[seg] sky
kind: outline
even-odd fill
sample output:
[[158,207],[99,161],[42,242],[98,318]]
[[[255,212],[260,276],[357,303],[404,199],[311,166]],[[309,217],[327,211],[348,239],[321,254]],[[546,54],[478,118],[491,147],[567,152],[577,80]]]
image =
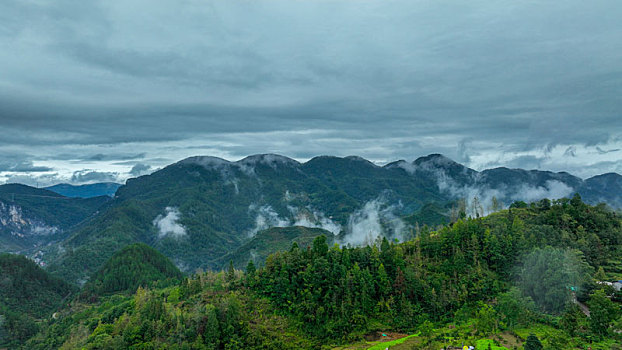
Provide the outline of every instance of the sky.
[[318,155],[358,155],[380,164],[400,159],[411,160],[432,153],[441,153],[476,170],[501,166],[569,172],[583,178],[607,172],[622,172],[622,3],[618,0],[515,1],[367,0],[247,0],[119,0],[93,1],[71,0],[4,0],[0,2],[0,182],[19,182],[42,186],[61,182],[82,183],[123,180],[151,172],[192,155],[208,155],[236,160],[252,154],[277,153],[302,161]]

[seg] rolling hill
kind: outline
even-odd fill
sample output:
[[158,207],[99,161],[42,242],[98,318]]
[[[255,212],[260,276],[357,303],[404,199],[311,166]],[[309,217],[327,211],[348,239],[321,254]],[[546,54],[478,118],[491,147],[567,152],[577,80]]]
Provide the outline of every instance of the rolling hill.
[[131,293],[135,292],[138,287],[149,287],[152,283],[157,281],[162,285],[168,281],[170,283],[178,283],[183,277],[181,271],[159,252],[152,248],[142,243],[136,243],[125,247],[113,255],[100,270],[96,272],[92,279],[84,287],[84,293],[98,295],[119,292],[127,292]]

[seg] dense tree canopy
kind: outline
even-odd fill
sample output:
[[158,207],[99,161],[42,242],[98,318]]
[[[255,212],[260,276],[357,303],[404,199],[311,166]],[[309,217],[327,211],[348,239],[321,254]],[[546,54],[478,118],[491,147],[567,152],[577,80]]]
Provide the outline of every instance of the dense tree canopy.
[[[483,218],[464,218],[434,232],[423,226],[417,238],[401,243],[380,239],[370,246],[358,247],[329,245],[322,234],[305,248],[293,243],[288,250],[270,255],[262,266],[250,260],[245,275],[230,262],[223,271],[199,273],[176,284],[158,282],[149,289],[131,283],[123,293],[103,292],[99,299],[76,299],[83,311],[66,310],[59,319],[43,323],[43,329],[26,344],[28,348],[128,348],[262,349],[311,348],[360,341],[364,335],[384,330],[419,334],[424,345],[440,344],[460,334],[480,338],[498,332],[512,333],[538,325],[550,329],[533,337],[523,333],[521,341],[526,348],[562,348],[567,344],[582,344],[599,341],[604,349],[620,339],[614,331],[620,322],[620,306],[605,291],[594,291],[593,275],[599,270],[599,278],[619,274],[615,262],[620,260],[621,225],[619,216],[603,207],[586,206],[577,198],[554,201],[543,201],[498,212]],[[161,281],[174,277],[156,254],[140,246],[128,256],[119,255],[106,264],[109,268],[93,279],[102,288],[106,279],[119,281],[133,275],[120,266],[138,266],[151,260],[146,275]],[[586,317],[578,304],[573,304],[573,293],[590,307],[592,314]],[[477,345],[498,349],[492,342]],[[449,323],[452,328],[439,329]]]
[[85,295],[96,294],[96,295],[123,291],[134,292],[139,286],[147,286],[156,281],[163,283],[175,283],[182,279],[182,274],[177,267],[170,262],[170,260],[154,249],[144,244],[137,243],[127,246],[115,254],[93,278],[85,287],[84,292]]
[[33,335],[38,329],[35,320],[42,317],[49,317],[60,305],[62,301],[72,293],[75,289],[65,282],[50,275],[32,261],[20,255],[0,254],[0,347],[4,345],[13,346]]

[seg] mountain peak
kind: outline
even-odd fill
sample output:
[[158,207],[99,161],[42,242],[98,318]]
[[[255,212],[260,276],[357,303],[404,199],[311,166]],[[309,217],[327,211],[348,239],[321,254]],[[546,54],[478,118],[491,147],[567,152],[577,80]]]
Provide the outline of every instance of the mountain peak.
[[388,168],[400,167],[401,165],[406,163],[407,164],[411,164],[406,161],[407,160],[401,159],[400,160],[394,161],[391,162],[384,165],[383,167]]
[[264,164],[273,167],[280,165],[296,166],[301,164],[299,162],[291,158],[276,154],[256,154],[244,158],[236,162],[237,164],[251,165]]
[[344,159],[352,161],[355,161],[365,163],[371,165],[375,166],[373,167],[378,167],[377,165],[370,161],[362,157],[358,156],[351,155],[349,156],[344,157]]
[[458,163],[451,159],[441,154],[435,153],[429,155],[417,158],[413,163],[417,165],[424,163],[431,163],[438,166],[444,166],[458,164]]
[[182,160],[177,163],[180,164],[194,164],[202,166],[206,168],[212,168],[226,166],[231,164],[230,162],[224,159],[218,157],[210,156],[194,156]]
[[614,172],[608,172],[610,173],[606,173],[599,175],[594,176],[589,179],[591,179],[613,180],[615,180],[613,181],[622,180],[622,175],[619,174]]
[[348,156],[344,157],[330,156],[323,155],[314,157],[304,163],[304,168],[309,169],[314,169],[322,171],[330,170],[334,171],[338,169],[341,169],[345,171],[349,171],[353,168],[357,168],[359,172],[367,170],[373,171],[373,170],[382,168],[370,161],[358,156]]
[[395,169],[399,168],[402,169],[408,173],[412,175],[416,172],[417,168],[417,166],[404,160],[399,160],[387,164],[382,168],[389,169]]

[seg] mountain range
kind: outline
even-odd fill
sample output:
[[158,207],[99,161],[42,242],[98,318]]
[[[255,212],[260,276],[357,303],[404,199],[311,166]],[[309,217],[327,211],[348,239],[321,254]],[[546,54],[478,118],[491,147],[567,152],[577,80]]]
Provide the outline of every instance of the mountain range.
[[[418,226],[444,224],[459,215],[478,216],[506,207],[516,201],[532,202],[546,198],[553,199],[572,196],[578,192],[588,204],[603,202],[614,208],[622,208],[622,177],[618,174],[605,174],[585,180],[564,172],[499,168],[475,171],[439,154],[432,154],[409,162],[401,160],[380,166],[359,157],[345,157],[319,156],[302,163],[280,155],[264,154],[252,156],[233,162],[214,157],[190,157],[146,176],[130,179],[116,191],[114,197],[96,197],[89,199],[71,199],[55,194],[48,196],[62,203],[80,203],[83,209],[70,220],[60,213],[50,217],[34,212],[26,217],[33,222],[57,227],[62,234],[33,247],[28,253],[34,255],[53,272],[73,282],[84,283],[114,252],[131,243],[142,242],[154,247],[170,258],[181,270],[192,271],[197,268],[222,268],[228,261],[225,257],[234,257],[237,267],[263,251],[247,246],[257,237],[284,237],[289,240],[284,232],[263,232],[269,228],[297,226],[322,229],[317,234],[333,234],[334,243],[360,245],[375,240],[380,235],[400,241],[415,236]],[[0,233],[7,237],[10,209],[5,210]],[[29,245],[12,238],[9,250],[22,250]],[[30,214],[29,203],[13,206]],[[5,195],[0,203],[8,208]],[[10,196],[10,189],[0,190]],[[28,188],[34,191],[51,191]]]

